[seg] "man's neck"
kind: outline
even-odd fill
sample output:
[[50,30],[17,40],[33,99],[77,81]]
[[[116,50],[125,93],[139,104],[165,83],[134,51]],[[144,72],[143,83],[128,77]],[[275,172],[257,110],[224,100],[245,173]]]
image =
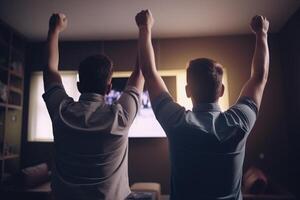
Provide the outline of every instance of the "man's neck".
[[194,108],[195,107],[202,104],[218,104],[219,103],[219,99],[218,99],[214,101],[202,101],[196,100],[192,98],[192,103]]

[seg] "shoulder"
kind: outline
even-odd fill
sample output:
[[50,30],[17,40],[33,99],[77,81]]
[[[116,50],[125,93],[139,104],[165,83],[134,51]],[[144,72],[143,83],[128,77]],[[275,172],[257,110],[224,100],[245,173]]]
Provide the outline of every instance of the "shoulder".
[[171,96],[168,92],[163,92],[152,101],[152,107],[155,115],[157,119],[165,130],[168,130],[175,127],[179,124],[182,124],[183,120],[185,119],[186,109],[182,106],[175,102]]
[[235,104],[226,111],[224,112],[224,116],[226,117],[228,121],[236,124],[246,131],[249,132],[254,125],[255,122],[258,114],[258,108],[256,104],[252,98],[248,97],[241,97]]
[[73,99],[67,95],[67,94],[62,84],[59,84],[58,83],[50,85],[42,96],[46,104],[47,108],[48,111],[52,120],[57,117],[58,113],[62,103],[66,101],[69,102],[73,102]]

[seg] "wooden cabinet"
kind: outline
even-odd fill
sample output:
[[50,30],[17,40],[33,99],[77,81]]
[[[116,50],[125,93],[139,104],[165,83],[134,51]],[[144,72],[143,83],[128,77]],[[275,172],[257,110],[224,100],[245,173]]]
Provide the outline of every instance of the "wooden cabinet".
[[20,154],[21,144],[22,115],[23,101],[24,75],[25,53],[26,39],[2,22],[0,22],[0,182],[2,182],[11,175],[19,171]]

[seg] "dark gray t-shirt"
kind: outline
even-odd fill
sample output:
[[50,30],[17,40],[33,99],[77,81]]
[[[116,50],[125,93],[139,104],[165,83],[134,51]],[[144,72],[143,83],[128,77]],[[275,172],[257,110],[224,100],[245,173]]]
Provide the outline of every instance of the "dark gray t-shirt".
[[245,153],[245,146],[247,137],[255,122],[258,110],[254,101],[247,97],[242,98],[234,105],[225,112],[221,112],[219,105],[215,103],[200,104],[191,111],[186,111],[185,108],[174,102],[168,93],[163,93],[152,102],[154,112],[158,121],[159,121],[166,133],[169,141],[169,145],[171,162],[171,200],[199,199],[212,200],[222,199],[223,200],[242,200],[241,190],[242,172]]
[[55,162],[52,179],[52,189],[56,199],[60,199],[117,200],[123,200],[129,195],[130,191],[128,179],[128,168],[127,164],[128,156],[128,130],[134,119],[138,110],[139,102],[139,94],[136,88],[132,87],[127,87],[117,102],[111,105],[106,104],[102,95],[91,93],[82,94],[78,102],[76,102],[67,95],[62,85],[54,85],[47,90],[43,96],[45,102],[52,121],[55,151]]

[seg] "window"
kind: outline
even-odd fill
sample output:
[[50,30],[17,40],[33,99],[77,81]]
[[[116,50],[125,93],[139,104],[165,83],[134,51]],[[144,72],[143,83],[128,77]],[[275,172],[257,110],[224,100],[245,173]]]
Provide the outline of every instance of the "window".
[[[30,87],[29,112],[28,137],[28,141],[53,141],[52,127],[49,115],[42,97],[43,92],[44,93],[42,72],[35,72],[31,74]],[[151,109],[146,114],[151,117],[144,118],[138,115],[130,129],[129,133],[129,137],[165,137],[164,133],[158,122],[157,122]],[[176,86],[169,89],[172,95],[172,89],[175,94],[178,104],[185,106],[188,110],[192,108],[191,100],[187,98],[185,92],[186,74],[185,70],[163,70],[158,73],[163,77],[171,77],[168,82],[175,77],[174,80]],[[65,89],[68,95],[72,97],[76,102],[80,95],[77,89],[78,76],[76,71],[63,71],[65,72],[60,72]],[[225,85],[225,90],[224,95],[219,101],[221,109],[225,110],[229,107],[229,102],[226,71],[224,70],[223,84]],[[113,77],[118,78],[125,78],[130,76],[131,72],[114,72]],[[146,133],[145,131],[145,125],[149,126]],[[167,86],[169,87],[168,83],[166,82]],[[147,119],[147,122],[143,121]]]
[[[53,141],[52,127],[49,115],[46,106],[42,97],[42,95],[44,92],[43,79],[42,72],[33,72],[31,75],[30,86],[29,109],[29,113],[28,136],[28,141]],[[78,100],[80,94],[77,89],[77,71],[63,71],[65,72],[60,72],[65,89],[68,95],[74,98],[74,100]]]

